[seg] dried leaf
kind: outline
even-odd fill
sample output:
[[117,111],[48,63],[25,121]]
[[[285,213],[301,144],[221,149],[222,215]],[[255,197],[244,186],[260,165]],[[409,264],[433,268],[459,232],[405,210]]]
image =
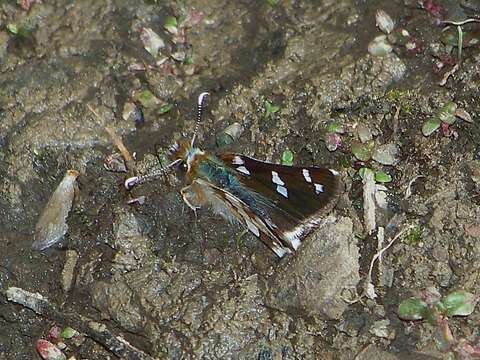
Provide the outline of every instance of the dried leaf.
[[353,154],[358,160],[363,161],[368,161],[371,159],[373,151],[374,145],[374,141],[372,140],[363,144],[360,142],[356,141],[352,142],[351,149]]
[[398,161],[399,151],[400,153],[399,147],[393,143],[389,143],[376,147],[373,153],[372,158],[376,161],[383,165],[395,165]]
[[43,250],[59,242],[64,236],[68,230],[66,219],[71,209],[74,197],[75,180],[79,176],[79,172],[75,170],[68,170],[65,176],[52,195],[41,215],[36,225],[34,239],[32,246],[33,250]]
[[458,107],[455,111],[455,116],[466,122],[471,123],[473,122],[473,120],[471,116],[467,111],[463,109],[458,109]]
[[384,10],[380,9],[378,10],[377,10],[375,18],[376,18],[376,25],[380,30],[386,34],[390,34],[393,30],[395,25],[393,20],[392,19]]
[[373,139],[373,136],[371,131],[368,127],[363,124],[359,123],[356,129],[358,136],[358,137],[362,143],[365,143]]
[[157,34],[150,28],[143,28],[140,35],[140,38],[143,44],[146,51],[150,53],[155,58],[158,54],[159,50],[166,46],[165,45],[165,44],[158,34]]
[[375,38],[369,43],[368,47],[368,51],[371,55],[381,57],[386,55],[390,53],[393,49],[392,45],[388,42],[386,35],[380,35]]

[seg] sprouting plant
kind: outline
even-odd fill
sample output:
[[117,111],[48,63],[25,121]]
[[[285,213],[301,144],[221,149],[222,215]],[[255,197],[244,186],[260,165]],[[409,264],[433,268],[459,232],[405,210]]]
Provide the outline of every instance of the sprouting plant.
[[449,102],[439,109],[434,116],[428,118],[424,123],[422,127],[422,132],[424,136],[429,136],[442,126],[443,134],[447,136],[450,134],[450,126],[454,124],[457,118],[461,119],[467,122],[472,122],[471,116],[463,109],[458,108],[456,103],[452,102]]
[[463,359],[480,358],[480,344],[476,345],[472,345],[465,339],[455,337],[449,326],[449,318],[456,316],[469,316],[473,311],[478,301],[478,297],[468,292],[462,290],[454,291],[443,297],[435,288],[427,288],[419,293],[419,296],[410,298],[401,302],[398,308],[398,315],[400,319],[407,321],[413,321],[426,320],[428,324],[435,327],[435,332],[434,339],[440,351],[451,354],[457,358]]
[[457,27],[457,43],[456,45],[458,46],[457,51],[457,63],[461,65],[462,59],[462,54],[464,43],[464,32],[462,26],[469,23],[476,22],[480,22],[480,19],[479,19],[471,18],[473,19],[468,19],[461,21],[453,21],[447,20],[442,22],[444,23],[442,24],[453,25]]
[[281,161],[282,165],[286,165],[291,166],[293,165],[294,154],[293,153],[290,149],[287,148],[287,149],[283,151]]
[[265,117],[268,118],[274,114],[280,111],[281,107],[272,103],[267,100],[266,99],[264,103],[265,109]]
[[366,171],[372,171],[374,172],[374,176],[375,182],[380,183],[388,183],[392,181],[392,177],[389,174],[382,171],[377,171],[369,168],[363,167],[361,168],[360,168],[358,172],[359,176],[363,179]]
[[[400,151],[398,147],[395,143],[378,144],[373,137],[371,130],[367,126],[360,123],[356,125],[354,131],[358,139],[349,140],[347,136],[345,141],[343,136],[348,132],[344,126],[337,122],[332,122],[327,125],[324,139],[327,149],[332,152],[340,148],[345,152],[350,150],[353,160],[353,168],[359,169],[359,175],[363,178],[365,171],[373,171],[376,183],[387,183],[392,181],[391,175],[381,170],[371,169],[378,166],[378,164],[386,166],[391,166],[397,164]],[[372,161],[376,163],[370,167]]]
[[420,241],[422,239],[423,231],[422,227],[418,225],[412,227],[406,237],[407,242],[412,245],[417,245]]
[[266,0],[266,2],[269,6],[273,7],[277,5],[279,1],[280,0]]

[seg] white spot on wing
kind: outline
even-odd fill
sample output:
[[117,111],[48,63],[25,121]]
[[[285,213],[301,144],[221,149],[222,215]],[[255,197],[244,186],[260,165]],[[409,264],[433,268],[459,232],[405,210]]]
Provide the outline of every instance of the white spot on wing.
[[286,254],[291,252],[287,250],[287,249],[279,247],[276,247],[272,249],[279,258],[280,256],[280,258],[284,256]]
[[276,189],[278,193],[279,193],[286,198],[288,198],[288,192],[287,188],[281,185],[277,185],[277,188]]
[[293,238],[295,239],[292,239],[291,243],[294,249],[297,250],[301,244],[301,241],[297,238]]
[[246,175],[251,175],[250,171],[244,166],[239,166],[241,167],[237,167],[236,170]]
[[335,170],[331,169],[328,170],[335,176],[338,176],[339,174],[340,173]]
[[233,161],[232,159],[232,164],[237,165],[244,165],[244,162],[240,156],[234,156]]
[[316,194],[318,194],[324,192],[324,186],[321,184],[319,184],[315,183],[314,185]]
[[311,177],[310,176],[309,170],[305,169],[302,170],[302,171],[304,178],[306,182],[311,183],[312,181]]
[[[284,186],[285,184],[281,179],[276,171],[272,171],[272,182],[277,185]],[[277,189],[278,191],[278,188]]]
[[245,219],[248,229],[255,235],[258,237],[260,236],[260,234],[259,230],[249,219]]

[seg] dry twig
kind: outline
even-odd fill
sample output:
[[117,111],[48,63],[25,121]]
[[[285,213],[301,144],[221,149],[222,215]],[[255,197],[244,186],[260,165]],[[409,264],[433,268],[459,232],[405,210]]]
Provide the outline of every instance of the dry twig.
[[[125,160],[127,169],[130,177],[136,175],[135,159],[134,159],[124,144],[121,137],[117,135],[114,129],[109,125],[105,125],[105,129],[111,138],[113,143],[118,149],[122,155]],[[88,109],[101,121],[105,124],[104,120],[91,106],[87,104]]]
[[6,292],[7,300],[21,305],[32,310],[36,313],[44,316],[57,323],[68,325],[83,333],[94,340],[120,358],[144,360],[155,360],[155,358],[136,348],[130,344],[123,338],[114,334],[103,324],[76,313],[63,313],[58,310],[55,305],[50,302],[44,297],[38,293],[32,293],[16,287],[9,287]]

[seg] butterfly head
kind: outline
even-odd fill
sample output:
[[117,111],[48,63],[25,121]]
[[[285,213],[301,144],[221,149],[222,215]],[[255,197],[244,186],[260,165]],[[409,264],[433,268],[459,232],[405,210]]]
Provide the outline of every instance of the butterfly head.
[[191,140],[192,141],[182,140],[176,143],[169,148],[169,153],[173,159],[171,163],[157,171],[151,173],[140,177],[137,176],[126,179],[124,186],[129,189],[138,184],[152,180],[165,175],[169,173],[173,167],[180,164],[186,171],[188,175],[195,171],[194,170],[196,161],[205,154],[202,150],[194,146],[195,141],[202,117],[204,111],[206,99],[208,95],[208,92],[204,92],[199,95],[197,106],[197,118],[195,124],[194,133]]
[[173,159],[175,163],[180,163],[183,168],[189,173],[193,170],[195,162],[202,158],[206,154],[201,149],[192,145],[192,143],[186,140],[181,141],[176,143],[169,148],[169,154]]

